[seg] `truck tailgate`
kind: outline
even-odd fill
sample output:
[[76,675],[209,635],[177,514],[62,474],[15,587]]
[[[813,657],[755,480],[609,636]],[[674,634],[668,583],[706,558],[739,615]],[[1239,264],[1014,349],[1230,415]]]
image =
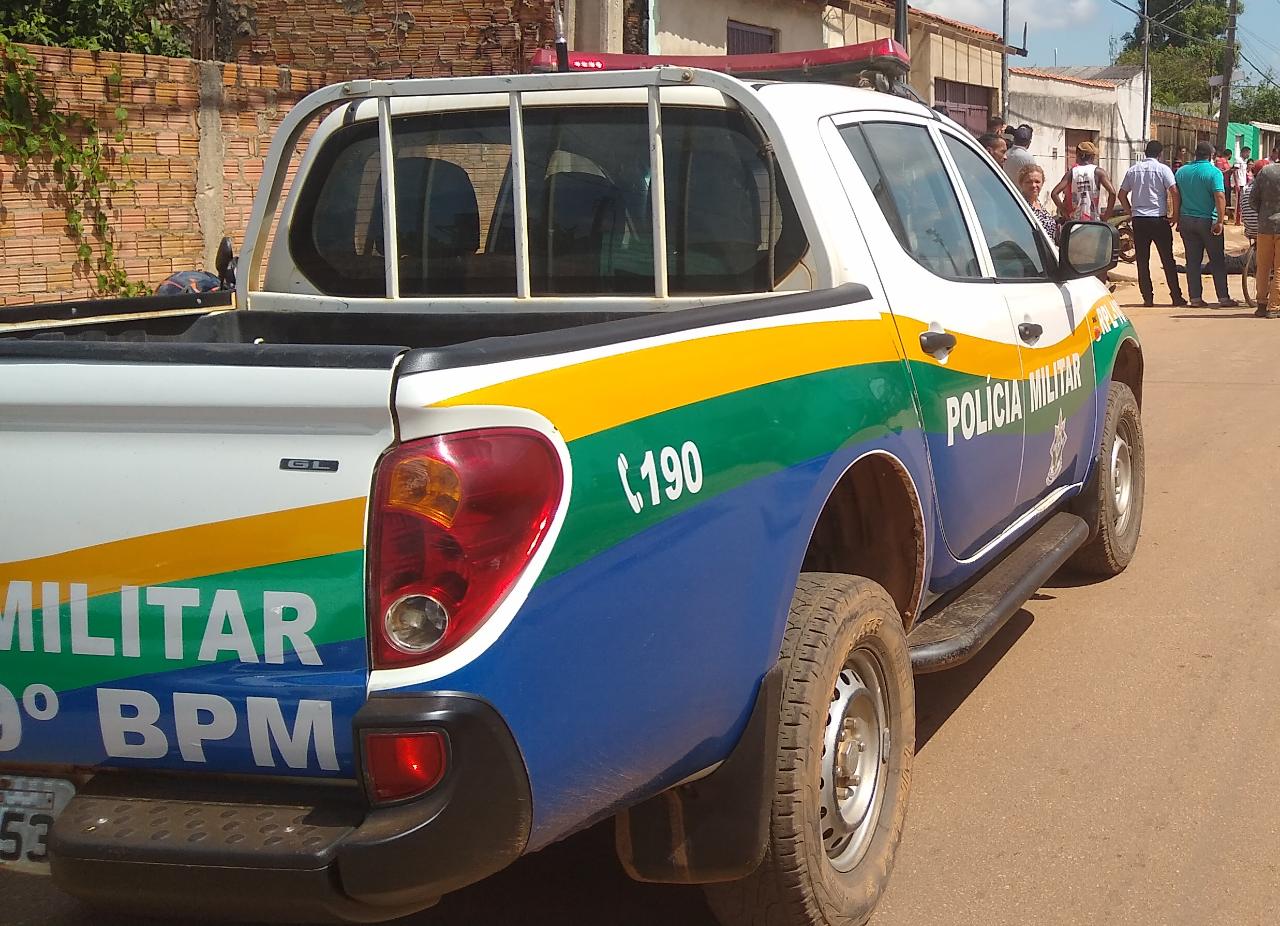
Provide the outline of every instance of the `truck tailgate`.
[[250,345],[172,351],[152,363],[144,346],[94,352],[95,345],[31,345],[0,351],[0,592],[0,766],[101,765],[323,777],[353,777],[352,715],[365,701],[367,674],[364,561],[366,503],[375,462],[394,437],[389,402],[396,349],[356,350],[357,363]]

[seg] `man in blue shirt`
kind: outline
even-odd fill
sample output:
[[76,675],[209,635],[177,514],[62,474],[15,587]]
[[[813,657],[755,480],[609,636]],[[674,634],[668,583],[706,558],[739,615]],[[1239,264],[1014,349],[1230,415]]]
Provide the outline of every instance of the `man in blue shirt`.
[[1202,260],[1205,253],[1209,255],[1209,268],[1214,280],[1219,308],[1231,308],[1240,305],[1229,296],[1224,252],[1223,221],[1226,206],[1223,173],[1212,163],[1214,148],[1210,142],[1202,141],[1195,148],[1195,161],[1180,168],[1177,173],[1174,194],[1174,220],[1178,226],[1184,246],[1191,307],[1204,308],[1206,304],[1203,299]]
[[1185,306],[1173,251],[1172,220],[1169,208],[1170,193],[1175,187],[1175,178],[1171,169],[1160,161],[1163,147],[1159,141],[1153,140],[1146,145],[1146,158],[1128,169],[1119,188],[1119,198],[1123,207],[1131,216],[1138,268],[1139,286],[1146,307],[1154,304],[1150,264],[1150,249],[1154,242],[1160,258],[1174,306]]

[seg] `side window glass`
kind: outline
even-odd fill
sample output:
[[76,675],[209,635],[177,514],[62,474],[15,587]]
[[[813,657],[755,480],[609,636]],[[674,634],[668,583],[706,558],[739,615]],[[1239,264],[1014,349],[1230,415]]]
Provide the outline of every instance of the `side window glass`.
[[938,275],[954,279],[979,279],[983,276],[958,199],[940,156],[927,130],[921,126],[893,123],[867,123],[841,128],[841,134],[864,174],[890,226],[902,247],[921,265]]
[[957,139],[945,136],[946,144],[977,212],[980,227],[989,249],[997,278],[1011,280],[1044,280],[1047,275],[1039,236],[1012,193],[980,155]]

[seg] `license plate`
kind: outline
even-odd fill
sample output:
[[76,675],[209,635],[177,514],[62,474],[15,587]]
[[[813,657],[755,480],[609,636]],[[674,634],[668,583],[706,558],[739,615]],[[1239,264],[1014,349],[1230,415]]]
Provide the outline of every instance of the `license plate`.
[[72,782],[59,779],[0,775],[0,869],[49,874],[48,840],[54,821],[74,796],[75,788]]

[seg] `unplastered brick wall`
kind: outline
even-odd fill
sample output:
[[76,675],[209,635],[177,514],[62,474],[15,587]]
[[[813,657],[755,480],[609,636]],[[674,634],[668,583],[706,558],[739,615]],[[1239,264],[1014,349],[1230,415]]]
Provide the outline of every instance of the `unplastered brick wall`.
[[[235,24],[235,61],[318,69],[344,77],[461,76],[523,72],[533,51],[554,41],[551,0],[254,0],[229,4]],[[194,34],[198,24],[184,20],[186,30]]]
[[[130,278],[153,287],[175,270],[210,268],[217,243],[225,233],[240,244],[274,130],[290,107],[302,96],[328,82],[325,74],[295,69],[228,64],[148,56],[26,46],[37,61],[42,86],[62,108],[92,117],[114,149],[131,153],[127,164],[115,158],[107,165],[114,179],[130,185],[110,194],[109,216],[122,265]],[[0,307],[92,297],[95,270],[78,261],[75,242],[67,232],[64,205],[54,196],[50,166],[35,160],[22,172],[11,158],[0,157]],[[125,108],[124,142],[114,143],[117,105]]]

